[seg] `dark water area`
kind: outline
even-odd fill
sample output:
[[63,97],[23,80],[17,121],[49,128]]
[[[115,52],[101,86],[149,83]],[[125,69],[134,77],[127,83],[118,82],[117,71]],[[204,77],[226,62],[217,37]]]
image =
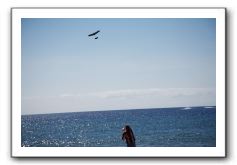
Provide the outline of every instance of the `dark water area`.
[[131,110],[122,110],[106,111],[86,112],[64,113],[53,114],[33,115],[23,115],[21,121],[21,145],[25,147],[122,147],[122,146],[126,147],[126,143],[121,139],[123,126],[127,124],[131,126],[136,138],[136,146],[139,147],[216,147],[216,107],[198,107],[184,108],[180,107],[178,108],[137,109]]

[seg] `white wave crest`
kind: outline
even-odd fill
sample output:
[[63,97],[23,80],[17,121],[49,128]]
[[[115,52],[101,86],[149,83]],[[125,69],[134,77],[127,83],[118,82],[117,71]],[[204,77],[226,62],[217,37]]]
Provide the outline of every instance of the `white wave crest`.
[[193,108],[190,107],[186,107],[181,110],[189,110]]

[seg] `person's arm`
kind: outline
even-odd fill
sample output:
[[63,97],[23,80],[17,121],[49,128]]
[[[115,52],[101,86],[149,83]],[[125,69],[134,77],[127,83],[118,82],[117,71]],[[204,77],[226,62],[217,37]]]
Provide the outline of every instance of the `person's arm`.
[[122,135],[122,139],[124,142],[125,135],[125,131]]
[[135,143],[135,139],[136,140],[132,130],[131,131],[132,137]]

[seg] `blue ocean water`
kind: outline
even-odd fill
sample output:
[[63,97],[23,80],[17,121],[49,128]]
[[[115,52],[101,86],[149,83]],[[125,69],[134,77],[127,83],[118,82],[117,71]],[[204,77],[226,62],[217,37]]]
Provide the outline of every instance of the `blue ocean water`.
[[56,114],[30,115],[23,115],[21,120],[22,124],[21,142],[23,147],[104,147],[117,147],[126,146],[125,142],[121,141],[122,127],[126,124],[130,125],[136,137],[136,145],[139,147],[216,147],[216,107],[198,107],[184,108],[180,107],[178,108],[137,109],[131,110],[101,111],[91,112],[60,113]]

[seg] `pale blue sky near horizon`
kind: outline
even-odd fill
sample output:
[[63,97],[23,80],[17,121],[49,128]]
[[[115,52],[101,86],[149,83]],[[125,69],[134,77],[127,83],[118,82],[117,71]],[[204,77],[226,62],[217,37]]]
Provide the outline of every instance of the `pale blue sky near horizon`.
[[[102,110],[164,107],[187,106],[216,106],[216,20],[213,18],[187,18],[181,19],[175,18],[151,19],[129,18],[113,19],[99,18],[95,19],[31,18],[23,18],[22,24],[22,114],[31,114],[88,111],[91,110]],[[97,34],[98,38],[96,41],[93,37],[88,37],[89,34],[98,30],[102,31]]]

